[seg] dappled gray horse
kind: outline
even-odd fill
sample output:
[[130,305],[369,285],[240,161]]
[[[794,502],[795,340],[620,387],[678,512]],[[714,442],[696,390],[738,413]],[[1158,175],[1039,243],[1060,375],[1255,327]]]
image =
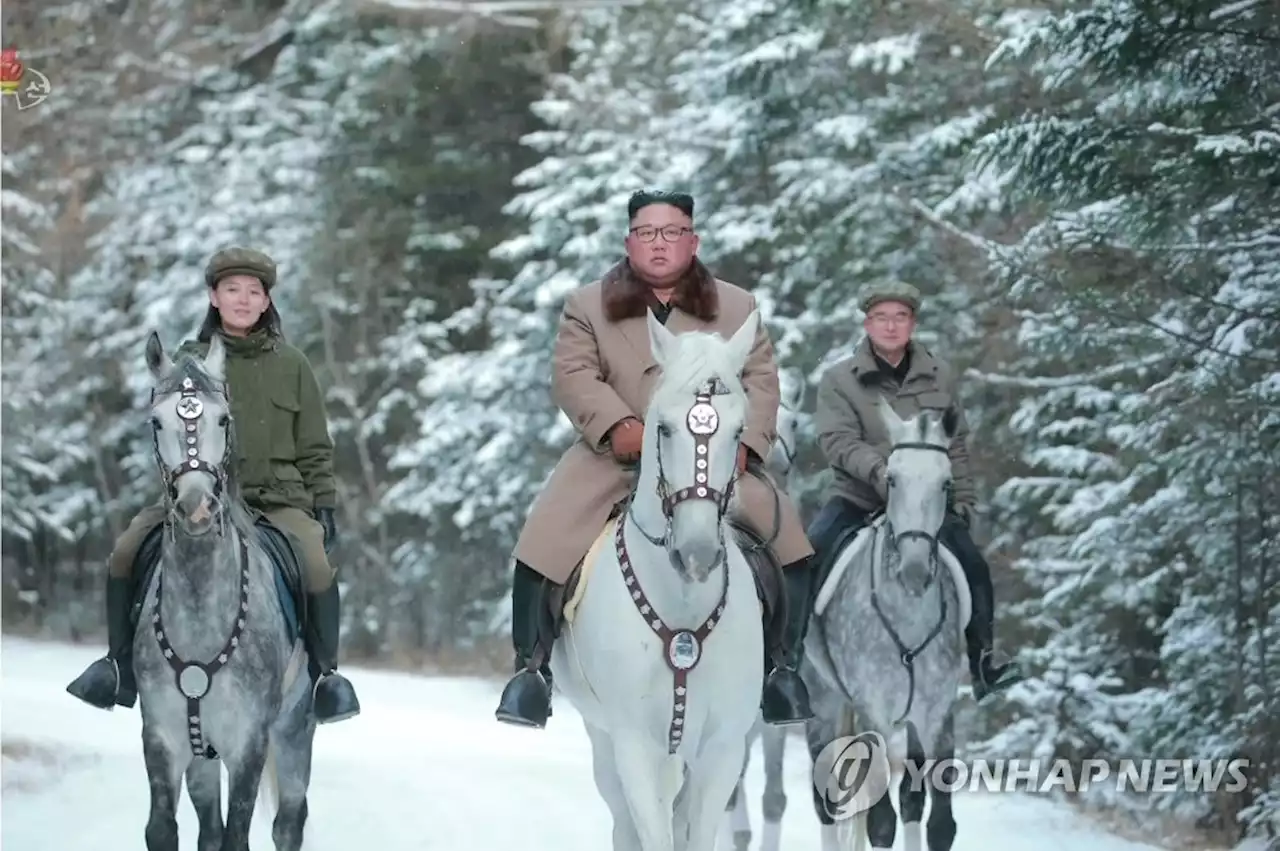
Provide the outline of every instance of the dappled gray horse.
[[[264,771],[277,808],[272,834],[278,851],[297,851],[302,843],[315,723],[305,649],[288,631],[278,596],[274,564],[262,546],[235,484],[233,431],[225,379],[225,349],[216,334],[203,362],[186,356],[175,366],[153,332],[146,343],[146,361],[153,378],[150,419],[167,508],[160,563],[145,593],[143,626],[134,638],[134,662],[142,715],[144,756],[151,789],[151,810],[145,833],[147,851],[178,851],[176,808],[184,777],[199,819],[198,851],[247,851],[249,830]],[[221,765],[227,765],[229,797],[225,827],[221,816]]]
[[[882,400],[877,407],[887,425],[892,444],[887,469],[889,491],[886,511],[844,547],[818,594],[806,643],[806,675],[816,717],[805,726],[811,757],[816,765],[824,748],[838,737],[869,734],[891,744],[895,729],[906,728],[906,759],[923,767],[925,759],[946,760],[954,756],[953,710],[964,669],[963,634],[971,603],[958,561],[938,540],[951,487],[951,464],[947,453],[956,425],[955,412],[927,412],[905,422]],[[927,829],[928,851],[949,851],[956,831],[948,793],[934,782],[911,787],[909,771],[904,773],[899,792],[907,848],[920,848],[920,828],[927,786],[933,800]],[[876,849],[893,847],[897,818],[887,790],[853,825]],[[838,828],[851,813],[815,784],[813,801],[823,828],[823,851],[842,848]],[[943,777],[944,788],[955,777]]]
[[[762,814],[764,823],[760,851],[778,851],[780,838],[780,823],[786,808],[786,798],[783,780],[783,765],[787,732],[786,728],[766,724],[758,717],[748,737],[747,751],[740,777],[727,804],[723,843],[727,849],[731,841],[735,851],[746,851],[750,846],[752,836],[751,821],[745,795],[744,778],[751,759],[751,750],[758,737],[762,743],[765,772],[765,786],[762,798]],[[803,375],[798,369],[780,369],[780,407],[777,415],[776,438],[764,466],[784,492],[789,493],[798,446],[800,411],[802,407],[805,387]]]

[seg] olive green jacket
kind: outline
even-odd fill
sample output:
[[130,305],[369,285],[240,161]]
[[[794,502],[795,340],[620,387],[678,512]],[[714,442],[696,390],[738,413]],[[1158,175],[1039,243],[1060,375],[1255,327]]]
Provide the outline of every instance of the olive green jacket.
[[[221,335],[227,351],[226,374],[235,433],[237,479],[246,503],[263,511],[292,506],[306,511],[336,507],[336,492],[333,468],[333,450],[322,395],[312,367],[302,351],[261,331],[243,338]],[[205,356],[209,344],[188,340],[177,353]]]
[[977,501],[967,442],[969,430],[952,368],[918,342],[911,342],[911,364],[902,386],[881,374],[868,341],[862,340],[853,355],[832,365],[820,379],[815,420],[818,443],[834,474],[826,497],[841,497],[868,511],[879,511],[884,505],[876,479],[882,477],[890,447],[889,431],[875,410],[876,397],[883,397],[901,418],[915,417],[925,409],[940,413],[951,406],[957,415],[957,429],[948,451],[952,463],[954,508],[968,517]]

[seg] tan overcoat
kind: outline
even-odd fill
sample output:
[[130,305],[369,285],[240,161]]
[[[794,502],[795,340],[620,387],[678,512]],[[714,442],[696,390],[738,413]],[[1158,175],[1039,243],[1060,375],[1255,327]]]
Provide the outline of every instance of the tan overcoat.
[[[578,439],[566,451],[530,509],[515,549],[515,557],[554,582],[565,582],[604,527],[612,508],[629,494],[634,474],[616,463],[606,437],[611,426],[630,416],[642,420],[661,370],[652,355],[645,312],[649,310],[646,284],[633,278],[625,260],[602,279],[573,291],[565,301],[555,344],[552,385],[553,400],[579,431]],[[698,262],[689,276],[678,286],[666,327],[676,334],[696,330],[716,332],[729,339],[756,306],[751,293],[714,277]],[[742,377],[750,405],[743,441],[760,459],[766,458],[774,440],[780,395],[778,373],[770,338],[762,324]],[[737,485],[736,496],[741,518],[767,539],[775,522],[775,499],[770,485],[753,475],[743,475]],[[795,505],[779,490],[780,529],[771,551],[783,566],[813,555]]]
[[876,469],[885,464],[890,447],[888,431],[874,407],[877,396],[883,396],[898,415],[906,420],[929,408],[938,412],[954,407],[958,426],[949,450],[953,475],[953,499],[958,510],[971,510],[976,500],[967,444],[968,428],[951,368],[916,341],[911,343],[911,363],[901,387],[880,372],[868,340],[861,342],[854,355],[838,362],[826,370],[819,384],[815,422],[818,443],[834,474],[826,496],[839,496],[870,512],[883,508],[883,502],[872,482]]

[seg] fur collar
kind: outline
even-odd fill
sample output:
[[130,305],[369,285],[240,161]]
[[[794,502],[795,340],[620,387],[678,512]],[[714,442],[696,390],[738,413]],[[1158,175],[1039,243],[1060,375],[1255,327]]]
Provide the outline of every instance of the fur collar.
[[[644,316],[649,308],[649,286],[632,272],[628,260],[624,259],[607,272],[602,281],[602,294],[604,314],[611,323]],[[671,304],[704,322],[712,321],[718,316],[719,306],[717,282],[705,265],[695,257],[692,265],[686,274],[677,284]]]

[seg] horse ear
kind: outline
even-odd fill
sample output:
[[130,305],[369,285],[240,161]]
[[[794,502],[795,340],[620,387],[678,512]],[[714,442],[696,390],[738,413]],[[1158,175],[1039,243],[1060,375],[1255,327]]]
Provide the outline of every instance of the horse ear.
[[146,363],[154,379],[158,380],[167,375],[172,368],[172,362],[165,352],[158,334],[153,330],[147,338],[145,349],[145,357]]
[[665,371],[668,358],[675,346],[675,335],[670,331],[657,319],[652,310],[646,310],[646,314],[652,354],[655,360]]
[[740,373],[745,366],[746,362],[754,347],[760,324],[759,309],[753,309],[741,326],[733,335],[728,343],[731,358],[737,367]]
[[208,351],[203,361],[204,370],[213,378],[220,381],[225,379],[226,348],[219,335],[215,334],[211,339]]
[[875,409],[884,422],[892,442],[898,442],[905,426],[904,422],[894,409],[887,403],[883,396],[877,395],[875,402]]
[[781,402],[786,407],[792,410],[800,410],[804,393],[804,383],[802,375],[797,369],[787,368],[780,371],[780,382],[782,394]]
[[941,423],[944,433],[948,440],[954,438],[959,424],[959,414],[954,404],[947,407],[942,416]]

